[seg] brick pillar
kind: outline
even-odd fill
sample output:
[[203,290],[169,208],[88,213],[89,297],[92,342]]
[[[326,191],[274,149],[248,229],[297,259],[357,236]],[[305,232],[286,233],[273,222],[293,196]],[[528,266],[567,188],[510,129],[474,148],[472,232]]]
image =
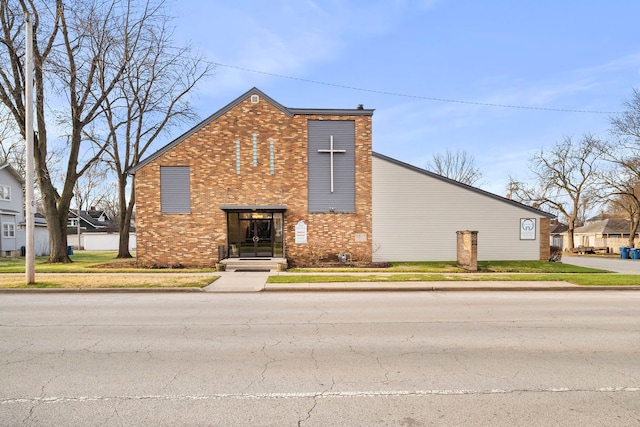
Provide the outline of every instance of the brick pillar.
[[551,257],[550,246],[550,218],[540,218],[540,260],[548,261]]
[[472,271],[477,271],[477,237],[478,231],[472,231],[466,230],[464,231],[457,231],[457,262],[458,266]]

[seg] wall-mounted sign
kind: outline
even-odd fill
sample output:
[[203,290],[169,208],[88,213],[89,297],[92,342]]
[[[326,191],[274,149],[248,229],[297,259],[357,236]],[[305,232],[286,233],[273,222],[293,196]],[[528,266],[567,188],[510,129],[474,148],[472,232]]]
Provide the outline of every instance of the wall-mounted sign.
[[520,240],[536,240],[536,218],[520,218]]
[[295,243],[298,244],[306,244],[307,242],[307,225],[303,222],[305,221],[299,221],[295,226]]
[[355,242],[366,242],[367,240],[367,234],[365,233],[355,233]]

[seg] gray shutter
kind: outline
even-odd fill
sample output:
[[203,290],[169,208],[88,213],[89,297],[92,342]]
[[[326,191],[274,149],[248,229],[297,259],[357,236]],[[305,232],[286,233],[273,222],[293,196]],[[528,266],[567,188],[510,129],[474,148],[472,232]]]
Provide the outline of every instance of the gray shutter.
[[[308,186],[309,212],[355,212],[355,122],[351,120],[308,120]],[[346,153],[334,153],[334,191],[331,193],[330,154],[318,152],[319,149],[330,149],[330,136],[333,136],[335,150],[346,150]]]
[[190,168],[187,166],[161,166],[160,171],[161,209],[162,213],[190,213]]

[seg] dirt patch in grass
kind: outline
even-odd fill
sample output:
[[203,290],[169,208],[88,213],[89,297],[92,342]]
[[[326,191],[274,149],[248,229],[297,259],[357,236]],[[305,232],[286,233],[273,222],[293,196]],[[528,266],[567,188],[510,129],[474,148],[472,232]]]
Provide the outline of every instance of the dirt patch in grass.
[[137,263],[134,259],[134,261],[119,261],[107,263],[100,264],[92,266],[91,268],[102,269],[108,269],[129,268],[133,269],[138,267]]

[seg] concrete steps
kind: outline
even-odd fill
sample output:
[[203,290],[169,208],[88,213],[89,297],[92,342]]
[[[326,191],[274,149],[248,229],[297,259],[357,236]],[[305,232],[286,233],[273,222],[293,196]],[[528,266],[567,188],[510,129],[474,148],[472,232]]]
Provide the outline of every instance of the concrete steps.
[[286,266],[287,261],[283,258],[228,258],[221,261],[220,263],[225,265],[225,271],[277,271],[279,265],[283,264]]

